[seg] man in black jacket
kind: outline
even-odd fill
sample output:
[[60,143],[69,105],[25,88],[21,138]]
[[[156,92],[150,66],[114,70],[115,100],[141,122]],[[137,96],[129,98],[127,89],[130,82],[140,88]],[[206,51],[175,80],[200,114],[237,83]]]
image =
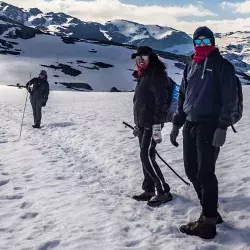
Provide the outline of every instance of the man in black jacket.
[[47,80],[47,73],[45,70],[41,70],[39,77],[35,78],[34,78],[26,84],[26,88],[27,88],[30,94],[30,99],[32,107],[34,119],[34,123],[33,128],[40,128],[42,115],[42,107],[45,107],[48,99],[49,93],[49,84]]
[[220,148],[225,142],[226,138],[227,128],[233,124],[233,117],[237,110],[237,103],[238,99],[237,90],[237,81],[234,66],[221,56],[219,51],[215,46],[215,40],[213,32],[206,27],[200,27],[195,32],[193,38],[195,49],[195,53],[191,62],[186,66],[181,86],[178,104],[178,109],[173,119],[173,126],[170,137],[171,142],[174,146],[178,146],[176,139],[179,133],[179,129],[184,125],[183,132],[183,138],[184,162],[186,174],[192,183],[194,187],[202,206],[202,212],[198,221],[189,223],[180,228],[181,231],[189,235],[194,235],[207,239],[216,237],[216,224],[221,223],[222,219],[217,211],[218,201],[218,182],[215,173],[215,165],[219,154]]
[[[155,152],[156,144],[162,142],[161,130],[166,119],[169,107],[168,98],[168,78],[165,65],[160,61],[157,55],[153,53],[151,48],[146,46],[142,46],[131,56],[135,61],[138,70],[134,72],[134,76],[138,81],[134,96],[134,115],[135,129],[134,134],[139,137],[140,151],[140,157],[142,162],[144,177],[142,188],[145,192],[139,195],[134,196],[133,198],[140,201],[148,201],[148,205],[153,206],[158,206],[168,201],[172,200],[172,196],[170,192],[170,187],[166,182],[160,168],[155,159]],[[155,188],[157,190],[157,194],[155,197]]]

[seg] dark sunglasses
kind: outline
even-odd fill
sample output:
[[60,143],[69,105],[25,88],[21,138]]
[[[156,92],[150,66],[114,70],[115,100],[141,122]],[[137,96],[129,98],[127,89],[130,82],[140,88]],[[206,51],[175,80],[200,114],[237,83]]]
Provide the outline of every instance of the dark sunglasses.
[[138,56],[133,60],[137,61],[141,61],[142,60],[146,61],[149,57],[148,55],[140,55],[142,56]]
[[194,40],[194,44],[198,46],[202,44],[206,45],[210,45],[211,44],[211,40],[209,38],[205,38],[203,39],[196,39]]

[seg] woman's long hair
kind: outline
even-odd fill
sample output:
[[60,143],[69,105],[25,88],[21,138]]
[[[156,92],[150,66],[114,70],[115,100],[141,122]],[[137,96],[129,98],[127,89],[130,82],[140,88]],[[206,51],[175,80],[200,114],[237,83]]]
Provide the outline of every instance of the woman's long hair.
[[159,58],[155,53],[152,53],[149,57],[149,63],[148,68],[155,71],[160,72],[166,72],[167,74],[167,68],[166,66]]

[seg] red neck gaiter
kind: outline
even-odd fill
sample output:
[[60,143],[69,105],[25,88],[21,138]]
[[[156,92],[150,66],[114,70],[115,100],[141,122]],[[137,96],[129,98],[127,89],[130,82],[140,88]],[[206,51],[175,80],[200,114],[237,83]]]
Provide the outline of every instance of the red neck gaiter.
[[194,62],[198,64],[203,63],[206,59],[216,48],[215,46],[197,46],[199,47],[195,47],[195,53],[193,58]]
[[139,77],[142,77],[144,73],[148,66],[147,65],[143,66],[138,66],[137,64],[138,73]]

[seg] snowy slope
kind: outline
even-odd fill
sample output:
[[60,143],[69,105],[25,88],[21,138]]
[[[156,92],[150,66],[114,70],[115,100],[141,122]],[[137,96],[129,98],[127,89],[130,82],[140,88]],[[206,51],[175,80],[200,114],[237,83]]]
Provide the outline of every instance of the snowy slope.
[[[0,250],[46,249],[89,250],[181,250],[246,250],[250,249],[250,166],[249,149],[250,89],[244,86],[245,102],[245,111],[243,119],[237,126],[238,134],[228,131],[227,144],[223,147],[217,166],[220,193],[219,197],[220,211],[226,223],[218,226],[218,236],[213,240],[207,241],[181,234],[178,230],[179,226],[199,217],[200,207],[193,188],[186,186],[169,171],[164,165],[160,164],[164,174],[172,188],[174,200],[167,204],[155,209],[147,207],[145,203],[137,202],[131,199],[132,195],[141,191],[142,173],[139,157],[139,149],[137,140],[133,138],[130,130],[123,127],[121,123],[124,120],[132,123],[132,93],[100,93],[52,92],[47,106],[44,110],[43,128],[37,131],[30,128],[32,121],[31,109],[29,104],[25,118],[22,141],[18,141],[19,127],[26,91],[13,88],[0,86],[0,115],[1,119],[0,134]],[[163,142],[159,147],[159,153],[184,177],[182,154],[182,145],[176,149],[171,146],[169,140],[170,125],[163,129]]]
[[[132,91],[135,87],[135,83],[132,75],[132,71],[135,67],[134,62],[129,58],[134,51],[126,47],[103,44],[98,42],[82,40],[68,41],[56,36],[41,34],[36,34],[36,30],[28,28],[31,39],[22,39],[17,37],[27,36],[26,27],[14,24],[10,24],[7,22],[3,22],[2,27],[0,23],[0,57],[1,61],[0,68],[1,77],[0,84],[14,85],[18,83],[22,85],[28,81],[30,72],[34,78],[42,68],[47,70],[49,74],[49,80],[51,89],[65,89],[65,87],[57,83],[61,82],[72,83],[80,83],[87,84],[95,91],[109,91],[113,86],[120,90],[125,90]],[[162,59],[168,66],[170,75],[178,82],[180,82],[182,70],[174,66],[179,62],[176,57],[176,61],[170,60]],[[77,71],[76,75],[68,74],[56,68],[62,63],[65,67],[69,67]],[[44,67],[52,65],[48,68]]]

